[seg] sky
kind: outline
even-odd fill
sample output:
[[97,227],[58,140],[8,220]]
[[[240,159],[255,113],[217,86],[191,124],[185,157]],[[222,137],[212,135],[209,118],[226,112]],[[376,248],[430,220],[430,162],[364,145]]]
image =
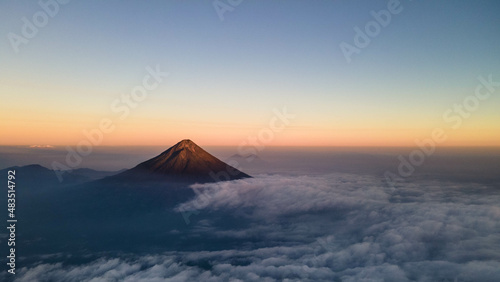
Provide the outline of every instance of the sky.
[[[170,145],[188,137],[200,145],[239,145],[250,140],[271,146],[414,146],[416,140],[432,139],[435,129],[443,130],[446,139],[435,143],[440,146],[500,146],[500,52],[500,3],[496,1],[264,1],[67,1],[44,0],[39,1],[1,1],[0,6],[0,99],[0,145],[31,145],[74,146],[86,139],[94,145],[112,146],[139,145]],[[132,102],[123,102],[136,89],[144,89],[145,79],[150,90]],[[347,55],[340,46],[348,46],[357,51]],[[479,86],[483,100],[475,96]],[[154,80],[150,72],[156,72],[158,80]],[[374,22],[377,16],[382,24]]]

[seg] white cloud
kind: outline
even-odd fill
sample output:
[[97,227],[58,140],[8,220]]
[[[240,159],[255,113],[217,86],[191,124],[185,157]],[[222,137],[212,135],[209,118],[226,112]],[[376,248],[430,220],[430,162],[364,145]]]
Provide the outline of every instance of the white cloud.
[[334,210],[355,208],[369,203],[381,203],[387,201],[388,195],[382,190],[373,188],[373,184],[364,179],[342,177],[338,178],[334,176],[324,177],[298,176],[262,176],[256,178],[225,182],[192,185],[193,189],[200,193],[193,201],[180,205],[178,210],[184,210],[210,208],[215,210],[226,208],[234,209],[251,207],[255,209],[255,215],[263,219],[286,214],[320,211],[330,209]]
[[[256,178],[213,184],[197,185],[193,187],[203,192],[197,198],[178,207],[197,207],[205,217],[193,222],[190,230],[201,238],[208,236],[249,241],[239,248],[228,245],[224,250],[214,251],[171,252],[146,256],[125,256],[97,260],[84,265],[72,266],[45,263],[21,270],[19,281],[44,281],[51,280],[74,281],[283,281],[331,281],[336,279],[340,281],[500,281],[500,191],[485,186],[448,182],[400,183],[394,192],[383,186],[383,179],[345,174],[337,174],[321,177],[261,176]],[[249,224],[239,228],[223,229],[209,217],[214,210],[248,219]],[[179,237],[193,235],[180,233]]]

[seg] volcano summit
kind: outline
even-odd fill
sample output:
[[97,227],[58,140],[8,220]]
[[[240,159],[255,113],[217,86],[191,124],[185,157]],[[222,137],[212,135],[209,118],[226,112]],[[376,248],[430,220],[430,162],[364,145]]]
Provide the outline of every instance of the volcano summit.
[[157,156],[140,164],[133,168],[110,178],[114,180],[121,179],[129,181],[137,180],[141,181],[148,180],[162,180],[176,182],[197,182],[201,183],[206,182],[214,182],[247,178],[252,177],[227,164],[210,154],[190,140],[186,138],[175,145]]

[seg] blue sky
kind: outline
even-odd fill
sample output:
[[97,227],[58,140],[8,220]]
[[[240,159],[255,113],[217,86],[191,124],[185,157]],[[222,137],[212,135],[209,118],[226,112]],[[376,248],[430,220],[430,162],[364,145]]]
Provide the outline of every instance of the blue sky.
[[[500,4],[495,1],[399,1],[402,9],[359,54],[353,55],[351,64],[347,62],[339,46],[342,41],[353,45],[354,27],[363,28],[373,18],[370,12],[387,9],[388,1],[243,1],[220,19],[211,1],[73,1],[60,6],[60,10],[28,43],[19,47],[19,54],[14,52],[8,38],[10,32],[21,34],[22,17],[30,18],[41,9],[37,1],[4,1],[0,4],[1,32],[0,51],[2,86],[0,95],[9,101],[10,113],[6,120],[22,121],[28,131],[31,121],[46,120],[52,130],[56,131],[58,120],[70,118],[78,129],[89,127],[108,112],[111,101],[140,82],[146,66],[159,65],[171,75],[122,127],[132,131],[139,124],[151,122],[168,124],[178,122],[195,125],[203,124],[227,130],[233,126],[249,127],[231,140],[241,140],[249,131],[261,128],[268,120],[273,108],[285,105],[297,114],[296,126],[276,144],[293,144],[287,139],[313,136],[299,143],[306,145],[343,145],[335,140],[350,140],[355,137],[333,135],[327,132],[362,131],[369,135],[375,130],[387,132],[413,130],[416,135],[397,141],[404,143],[424,135],[433,127],[442,126],[441,115],[449,107],[473,92],[479,75],[500,77]],[[470,122],[472,127],[497,130],[499,94],[483,103]],[[53,140],[33,135],[34,139],[44,143],[70,143],[80,137]],[[465,132],[457,138],[457,144],[470,142],[464,137],[474,133]],[[485,142],[490,145],[500,140],[496,134]],[[20,144],[27,134],[13,138]],[[174,139],[182,139],[181,134],[173,130]],[[206,142],[214,145],[221,143],[208,138]],[[29,110],[38,107],[37,114]],[[478,139],[472,144],[483,144]]]

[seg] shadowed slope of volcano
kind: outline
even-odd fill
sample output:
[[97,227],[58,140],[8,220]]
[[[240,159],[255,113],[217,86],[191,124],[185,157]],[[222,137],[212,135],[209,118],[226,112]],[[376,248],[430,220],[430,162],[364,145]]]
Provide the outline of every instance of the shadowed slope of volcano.
[[212,182],[232,180],[252,177],[223,162],[207,152],[190,140],[186,139],[178,143],[156,157],[142,163],[133,168],[115,176],[106,179],[109,180],[119,180],[136,181],[155,180],[153,181],[163,180],[175,182]]

